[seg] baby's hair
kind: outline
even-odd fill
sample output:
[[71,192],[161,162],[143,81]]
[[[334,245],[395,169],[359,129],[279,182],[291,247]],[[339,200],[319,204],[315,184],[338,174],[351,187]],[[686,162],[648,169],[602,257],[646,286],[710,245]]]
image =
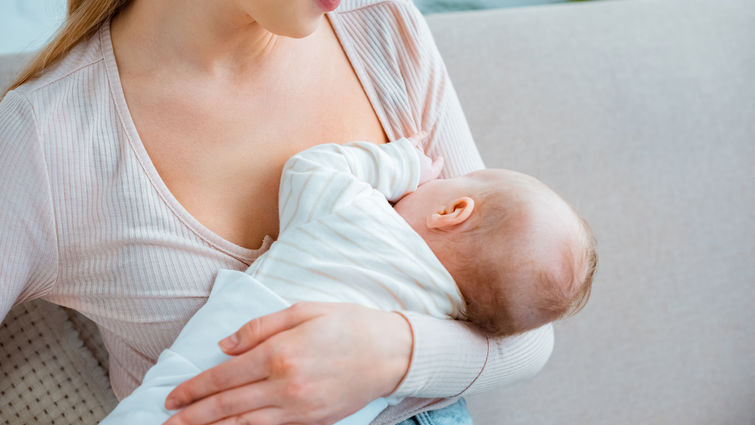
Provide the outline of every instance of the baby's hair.
[[[466,228],[452,240],[457,261],[468,266],[460,267],[454,276],[466,301],[464,317],[490,336],[509,336],[533,329],[546,323],[574,315],[584,308],[590,296],[593,278],[597,265],[596,243],[591,227],[570,205],[566,204],[577,219],[578,234],[560,247],[566,269],[563,273],[556,273],[530,256],[519,254],[520,246],[503,246],[489,243],[490,238],[505,232],[511,232],[521,218],[522,209],[516,199],[512,202],[511,194],[504,195],[496,190],[483,190],[475,196],[475,216]],[[534,285],[535,296],[530,305],[523,306],[517,303],[517,294],[512,292],[523,285]],[[564,282],[564,276],[569,276],[569,282]],[[522,184],[530,184],[526,179]]]
[[597,267],[596,241],[589,223],[570,206],[569,206],[578,221],[580,229],[580,251],[575,253],[571,246],[564,247],[565,262],[572,265],[571,273],[573,277],[568,285],[563,285],[557,278],[546,271],[542,272],[541,278],[535,283],[540,302],[537,308],[550,313],[550,321],[562,319],[573,316],[584,308],[590,297],[593,277]]
[[597,243],[591,227],[587,221],[581,216],[570,206],[573,212],[579,221],[584,239],[584,247],[582,260],[584,273],[582,281],[571,298],[571,302],[568,309],[560,318],[570,317],[578,313],[584,308],[588,301],[591,293],[592,285],[592,281],[597,268],[597,262],[598,260],[596,248]]

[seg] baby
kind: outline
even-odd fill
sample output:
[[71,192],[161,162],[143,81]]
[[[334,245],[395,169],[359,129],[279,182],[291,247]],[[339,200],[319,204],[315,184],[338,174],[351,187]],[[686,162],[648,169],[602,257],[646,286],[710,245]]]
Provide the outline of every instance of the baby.
[[[490,336],[506,336],[530,330],[579,310],[588,298],[596,260],[591,228],[558,195],[534,178],[514,171],[498,169],[482,170],[451,179],[434,180],[442,167],[442,158],[433,163],[419,148],[416,140],[403,139],[383,146],[362,142],[340,145],[320,145],[294,156],[285,166],[281,183],[280,215],[281,233],[275,246],[246,272],[288,301],[347,301],[385,310],[414,310],[435,316],[466,319]],[[385,200],[395,202],[393,210]]]
[[451,179],[429,181],[397,202],[394,208],[423,239],[454,279],[465,300],[463,317],[491,336],[507,336],[530,330],[579,311],[587,302],[596,265],[594,241],[589,225],[555,193],[531,176],[503,169],[486,169]]
[[[382,146],[365,142],[319,145],[295,155],[285,164],[279,189],[279,238],[244,273],[220,270],[207,303],[192,317],[171,348],[164,352],[137,389],[102,423],[161,423],[171,415],[161,405],[172,388],[197,373],[228,358],[214,344],[248,321],[301,301],[344,301],[390,311],[416,311],[436,317],[466,319],[490,336],[512,335],[532,329],[579,310],[588,298],[596,259],[590,227],[560,197],[534,178],[508,170],[482,170],[452,179],[435,180],[442,167],[442,159],[433,162],[418,148],[418,140],[401,139]],[[340,423],[369,423],[390,401],[380,399]]]

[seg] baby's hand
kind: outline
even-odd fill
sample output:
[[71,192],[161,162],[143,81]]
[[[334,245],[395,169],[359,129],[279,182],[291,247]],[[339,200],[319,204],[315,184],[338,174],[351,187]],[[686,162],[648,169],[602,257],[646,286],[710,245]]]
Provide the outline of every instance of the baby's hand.
[[443,157],[438,157],[437,159],[433,160],[425,154],[421,147],[416,147],[420,165],[420,176],[418,186],[420,186],[429,181],[438,178],[442,170],[444,163]]
[[428,133],[425,131],[420,131],[420,132],[410,137],[408,137],[408,140],[416,147],[420,149],[421,149],[424,144],[425,139],[427,139]]
[[442,157],[439,157],[435,160],[433,160],[425,154],[423,149],[424,141],[427,137],[429,133],[422,131],[407,139],[416,147],[416,149],[420,164],[420,176],[418,186],[419,186],[431,180],[438,178],[444,165],[444,161]]

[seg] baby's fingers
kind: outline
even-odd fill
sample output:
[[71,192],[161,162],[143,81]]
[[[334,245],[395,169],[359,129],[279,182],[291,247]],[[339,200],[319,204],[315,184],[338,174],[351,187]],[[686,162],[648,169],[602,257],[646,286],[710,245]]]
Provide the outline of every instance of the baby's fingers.
[[410,140],[414,146],[420,148],[424,145],[424,141],[426,140],[428,136],[427,132],[423,130],[412,136],[408,138],[409,142]]
[[438,177],[441,173],[444,165],[444,161],[443,157],[437,157],[432,163],[431,168],[432,172],[431,175],[433,179]]

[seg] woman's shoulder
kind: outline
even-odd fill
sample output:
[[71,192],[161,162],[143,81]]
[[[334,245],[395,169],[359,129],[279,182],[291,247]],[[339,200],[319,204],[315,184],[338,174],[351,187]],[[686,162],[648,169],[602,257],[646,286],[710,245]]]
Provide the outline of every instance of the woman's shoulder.
[[395,126],[401,134],[409,130],[406,120],[411,120],[415,123],[409,127],[419,128],[429,124],[420,121],[430,120],[434,121],[437,114],[436,101],[445,84],[445,69],[430,29],[424,17],[411,0],[344,0],[335,14],[334,25],[343,44],[352,52],[352,63],[357,62],[356,67],[368,69],[364,74],[365,78],[374,88],[391,125]]
[[[56,125],[61,123],[61,117],[66,117],[67,122],[82,121],[77,117],[88,116],[94,113],[104,113],[105,106],[95,109],[89,105],[108,105],[101,100],[109,96],[109,85],[98,31],[93,36],[79,43],[60,60],[45,70],[41,75],[22,84],[11,91],[2,99],[3,103],[11,102],[11,98],[15,98],[15,103],[21,107],[29,110],[31,114],[17,114],[15,122],[19,125],[33,125],[42,141],[47,140],[47,136],[56,132]],[[29,118],[33,118],[32,122],[26,122]],[[23,123],[18,121],[26,119]]]
[[411,0],[345,0],[332,15],[341,23],[342,30],[340,35],[353,44],[355,49],[375,58],[399,66],[414,68],[415,73],[429,61],[437,60],[437,48],[427,22],[422,14]]
[[394,5],[400,7],[414,7],[413,0],[342,0],[336,12],[339,13],[348,12],[360,9],[372,7],[376,5]]
[[74,146],[81,146],[91,135],[93,126],[109,125],[115,120],[110,98],[110,87],[104,64],[98,33],[79,43],[61,59],[39,76],[24,83],[7,93],[0,101],[0,114],[6,118],[0,121],[0,143],[11,139],[19,149],[31,149],[44,154],[50,162],[62,161],[63,156],[79,152]]
[[[76,87],[76,84],[68,84],[73,81],[92,76],[91,68],[103,61],[103,54],[100,45],[99,30],[90,37],[80,42],[75,46],[61,59],[50,67],[41,75],[24,83],[13,91],[23,97],[32,98],[39,95],[48,96],[54,95],[55,91],[60,91],[61,86]],[[34,56],[29,56],[30,61]]]
[[[359,21],[370,24],[371,29],[379,28],[384,30],[390,28],[415,27],[419,24],[425,23],[421,13],[411,0],[343,0],[338,8],[333,14],[342,17]],[[396,32],[397,36],[401,33]],[[386,36],[391,34],[382,34]]]

